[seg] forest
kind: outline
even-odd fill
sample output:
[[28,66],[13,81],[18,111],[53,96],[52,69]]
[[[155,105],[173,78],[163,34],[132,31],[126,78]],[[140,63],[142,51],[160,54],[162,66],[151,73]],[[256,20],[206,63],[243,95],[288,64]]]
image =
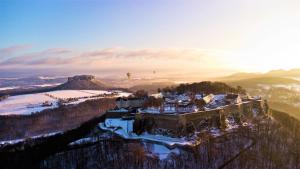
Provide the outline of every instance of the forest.
[[232,87],[230,86],[225,83],[219,82],[204,81],[202,82],[187,84],[181,84],[178,86],[174,87],[167,87],[162,89],[158,89],[159,91],[168,92],[172,92],[185,93],[190,92],[194,93],[213,94],[235,93],[237,93],[245,94],[246,90],[241,87],[242,86]]

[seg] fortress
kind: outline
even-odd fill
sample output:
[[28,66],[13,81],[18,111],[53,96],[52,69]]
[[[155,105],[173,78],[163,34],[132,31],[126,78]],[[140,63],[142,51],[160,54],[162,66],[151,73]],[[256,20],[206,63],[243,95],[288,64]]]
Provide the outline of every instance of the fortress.
[[137,123],[136,127],[151,133],[156,134],[166,134],[176,136],[185,135],[195,131],[199,131],[206,128],[216,127],[217,128],[226,128],[228,120],[232,120],[236,123],[241,123],[246,120],[253,117],[265,114],[267,112],[267,108],[265,105],[265,101],[252,99],[238,104],[233,104],[224,106],[211,110],[202,111],[187,113],[179,114],[169,113],[171,114],[166,114],[140,113],[135,115],[135,122]]
[[[162,99],[163,101],[155,107],[154,104],[147,102],[148,99],[142,98],[139,100],[138,98],[124,99],[119,98],[117,101],[118,108],[108,111],[105,118],[120,118],[125,119],[127,118],[134,119],[133,128],[135,133],[140,133],[147,132],[151,134],[160,134],[174,136],[183,136],[205,129],[211,128],[226,129],[228,126],[237,124],[241,125],[254,117],[266,114],[268,108],[267,103],[259,98],[243,98],[238,95],[228,94],[224,94],[220,95],[207,95],[207,97],[202,97],[197,101],[196,97],[191,98],[186,96],[174,96]],[[203,102],[199,107],[199,100]]]

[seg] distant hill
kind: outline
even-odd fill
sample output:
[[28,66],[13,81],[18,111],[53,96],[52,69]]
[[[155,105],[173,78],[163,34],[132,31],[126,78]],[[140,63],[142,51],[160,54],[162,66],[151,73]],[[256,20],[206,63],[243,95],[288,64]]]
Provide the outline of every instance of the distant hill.
[[112,89],[113,87],[103,83],[95,78],[95,76],[89,75],[76,75],[78,76],[70,77],[69,77],[67,82],[55,87],[55,90],[103,90]]
[[273,70],[266,73],[236,73],[229,76],[219,78],[218,81],[221,81],[229,84],[233,86],[240,86],[248,88],[251,87],[255,87],[259,84],[271,85],[284,84],[300,84],[300,81],[297,80],[300,79],[300,69],[292,69],[290,70]]
[[26,94],[30,94],[60,90],[117,90],[128,91],[128,89],[121,88],[117,88],[103,83],[95,78],[95,76],[89,75],[76,75],[78,76],[69,77],[67,81],[67,82],[64,83],[60,85],[52,87],[39,87],[27,89],[20,88],[16,89],[12,89],[1,91],[0,92],[0,96],[8,95],[12,96]]
[[300,69],[293,69],[289,70],[273,70],[267,73],[265,74],[269,76],[274,76],[289,77],[300,77]]
[[38,77],[30,77],[12,78],[0,78],[0,88],[10,87],[12,86],[15,88],[31,88],[35,87],[52,86],[66,82],[67,78],[68,77],[46,77],[40,76]]
[[248,73],[240,72],[242,73],[237,73],[224,77],[218,78],[218,80],[225,81],[234,81],[246,79],[258,77],[260,77],[264,76],[264,74],[258,73]]
[[293,84],[300,83],[300,81],[294,79],[281,77],[255,77],[257,78],[252,78],[239,80],[227,82],[229,84],[233,86],[251,87],[255,86],[259,84],[275,85],[278,84]]
[[283,70],[279,69],[280,70],[272,70],[266,73],[247,73],[243,72],[237,73],[224,77],[218,78],[218,80],[229,82],[230,81],[236,81],[245,79],[260,78],[281,77],[279,78],[300,78],[300,69]]

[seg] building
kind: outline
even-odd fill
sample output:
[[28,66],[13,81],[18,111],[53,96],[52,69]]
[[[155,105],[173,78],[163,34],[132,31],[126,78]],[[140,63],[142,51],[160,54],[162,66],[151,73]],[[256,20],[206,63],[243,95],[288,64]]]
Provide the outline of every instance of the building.
[[125,98],[119,97],[121,98],[117,98],[116,103],[117,104],[117,108],[138,108],[142,107],[146,100],[146,98],[139,98],[133,97]]
[[165,102],[162,107],[162,113],[176,113],[176,102]]
[[178,104],[177,107],[176,112],[181,113],[182,113],[197,112],[198,110],[197,106],[191,103],[187,103],[189,104]]
[[225,97],[226,104],[238,104],[242,103],[242,99],[239,94],[227,94]]
[[211,102],[211,100],[212,102],[215,96],[212,94],[210,94],[208,95],[204,97],[203,96],[203,101],[207,104]]

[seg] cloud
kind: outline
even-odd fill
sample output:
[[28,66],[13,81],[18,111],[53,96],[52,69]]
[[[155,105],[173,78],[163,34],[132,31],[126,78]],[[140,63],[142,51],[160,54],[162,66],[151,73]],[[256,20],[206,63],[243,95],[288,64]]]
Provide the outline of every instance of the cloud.
[[[47,64],[47,62],[50,64],[60,64],[58,56],[66,54],[71,53],[71,50],[66,49],[62,48],[52,48],[37,52],[26,53],[16,57],[12,57],[0,63],[2,65],[17,65],[15,64],[22,65],[30,65],[43,64]],[[52,61],[50,63],[50,60],[54,60]]]
[[40,53],[44,54],[63,54],[73,52],[71,50],[63,48],[51,48],[46,50]]
[[0,48],[0,61],[2,58],[2,60],[12,56],[19,53],[20,52],[25,51],[23,50],[29,49],[33,46],[29,45],[14,45],[16,46],[12,46],[4,48]]
[[196,49],[185,49],[165,48],[161,49],[149,48],[138,49],[118,48],[106,48],[102,49],[78,52],[63,48],[53,48],[29,53],[24,53],[19,56],[10,58],[4,61],[0,62],[0,69],[18,69],[22,68],[27,69],[31,69],[35,68],[42,69],[68,69],[76,71],[81,71],[85,70],[94,71],[118,71],[122,70],[127,71],[131,70],[137,72],[141,72],[157,70],[164,71],[170,70],[174,71],[203,69],[211,65],[210,61],[212,56],[210,55],[209,51]]
[[28,49],[32,47],[31,45],[14,45],[16,46],[12,46],[4,48],[0,48],[0,53],[11,53],[18,52],[23,50]]
[[88,52],[86,52],[79,56],[77,57],[92,58],[113,59],[118,59],[122,58],[127,59],[194,59],[200,59],[205,55],[205,51],[201,51],[196,49],[172,49],[174,48],[168,49],[154,49],[150,48],[140,49],[135,49],[113,48],[108,48],[106,49],[99,50]]
[[200,77],[206,76],[210,70],[215,70],[219,73],[224,71],[218,71],[221,69],[223,70],[221,63],[214,51],[194,49],[160,48],[162,49],[150,48],[135,49],[123,48],[106,48],[102,49],[81,51],[71,50],[64,48],[51,48],[46,50],[23,53],[0,62],[0,72],[21,70],[33,72],[58,71],[76,73],[82,73],[115,74],[123,75],[124,73],[129,71],[135,74],[152,74],[153,70],[154,70],[160,74],[179,74],[188,75],[195,74],[195,76]]

